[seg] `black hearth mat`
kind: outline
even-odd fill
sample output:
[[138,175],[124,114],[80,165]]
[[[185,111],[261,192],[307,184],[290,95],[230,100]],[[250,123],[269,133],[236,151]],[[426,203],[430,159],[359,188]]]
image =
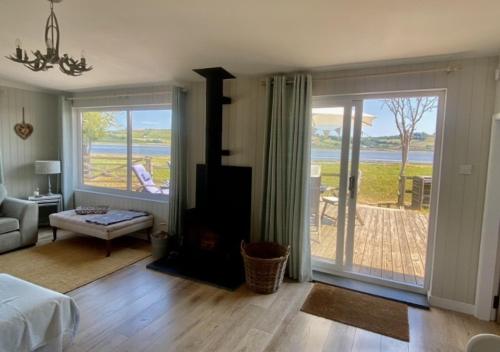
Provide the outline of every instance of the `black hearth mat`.
[[189,261],[175,260],[164,258],[155,261],[147,265],[147,268],[153,270],[167,274],[192,280],[208,284],[233,291],[240,287],[245,282],[244,275],[239,268],[238,264],[231,268],[231,265],[211,265],[196,263],[192,263]]

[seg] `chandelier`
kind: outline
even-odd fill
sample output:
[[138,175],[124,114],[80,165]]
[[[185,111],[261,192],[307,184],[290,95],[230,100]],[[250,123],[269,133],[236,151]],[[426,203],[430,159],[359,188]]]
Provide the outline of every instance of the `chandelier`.
[[15,54],[6,57],[15,62],[22,64],[31,70],[36,72],[41,71],[46,71],[58,65],[60,70],[64,73],[71,76],[79,76],[84,72],[92,70],[93,66],[87,66],[86,60],[83,51],[80,59],[75,59],[67,54],[60,56],[59,52],[60,38],[60,31],[58,21],[53,9],[54,3],[59,3],[63,0],[49,0],[51,11],[46,23],[45,32],[46,54],[42,53],[40,50],[32,51],[33,58],[29,57],[26,51],[21,48],[21,42],[18,38],[16,41],[16,49]]

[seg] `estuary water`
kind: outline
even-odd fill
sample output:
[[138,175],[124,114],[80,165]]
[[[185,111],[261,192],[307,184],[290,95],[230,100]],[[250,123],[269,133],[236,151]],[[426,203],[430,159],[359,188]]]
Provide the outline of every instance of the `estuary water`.
[[[365,149],[360,151],[360,162],[373,162],[396,163],[401,162],[401,155],[400,151],[394,151]],[[133,147],[133,154],[137,155],[152,156],[166,156],[170,155],[170,146],[162,145],[137,145]],[[312,149],[311,154],[312,161],[330,161],[332,162],[340,160],[340,150],[332,149]],[[109,154],[126,155],[126,146],[114,144],[94,144],[92,147],[92,153],[101,154]],[[409,161],[413,163],[428,164],[432,164],[433,160],[433,152],[429,151],[410,151],[409,156]]]

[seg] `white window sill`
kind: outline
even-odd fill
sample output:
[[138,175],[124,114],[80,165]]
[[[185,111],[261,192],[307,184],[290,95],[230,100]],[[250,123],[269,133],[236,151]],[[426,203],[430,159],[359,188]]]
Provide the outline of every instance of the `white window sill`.
[[134,192],[117,190],[100,188],[96,187],[80,187],[75,189],[75,192],[93,193],[97,195],[104,196],[111,196],[116,198],[133,199],[164,204],[168,204],[169,200],[169,195],[159,195],[143,192]]

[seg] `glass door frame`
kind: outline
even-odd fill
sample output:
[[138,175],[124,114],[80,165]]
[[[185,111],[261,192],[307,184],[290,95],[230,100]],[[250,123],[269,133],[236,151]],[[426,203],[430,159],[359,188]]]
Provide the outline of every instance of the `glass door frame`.
[[[436,232],[436,222],[438,210],[438,201],[441,169],[446,97],[447,89],[429,89],[374,93],[341,95],[329,95],[313,97],[313,102],[344,108],[342,135],[341,157],[337,227],[336,257],[335,262],[322,258],[312,256],[311,261],[314,270],[385,286],[423,294],[428,292],[431,280]],[[349,271],[353,264],[355,219],[357,198],[357,184],[359,169],[360,142],[362,126],[363,106],[364,100],[373,99],[384,99],[398,97],[415,97],[418,96],[437,96],[439,100],[437,109],[432,178],[437,180],[431,189],[431,202],[429,210],[429,218],[427,238],[427,248],[424,275],[424,285],[420,286]],[[351,139],[353,148],[351,160],[349,160]],[[354,123],[352,117],[352,111],[353,107],[355,110]],[[351,138],[351,129],[353,133]]]
[[[350,161],[349,159],[351,139],[351,131],[353,131],[353,109],[355,114],[354,121],[362,118],[363,102],[363,98],[348,96],[327,96],[328,104],[329,107],[339,107],[343,108],[342,136],[341,141],[340,166],[337,217],[336,223],[337,223],[336,251],[335,262],[322,258],[312,256],[313,268],[322,271],[328,272],[332,271],[339,272],[345,272],[345,260],[344,260],[346,241],[346,224],[348,223],[347,210],[350,203],[347,195],[349,192],[349,197],[354,196],[355,187],[355,183],[350,182],[349,169]],[[352,247],[352,242],[347,236],[347,245]],[[357,136],[358,141],[360,136]],[[321,99],[321,97],[316,98]]]
[[344,112],[342,130],[341,155],[340,168],[338,201],[337,228],[336,255],[335,264],[337,268],[344,268],[344,254],[346,230],[345,224],[347,220],[346,215],[347,205],[348,179],[350,140],[350,134],[352,122],[352,110],[353,108],[352,101],[348,99],[343,99],[339,101],[339,106],[343,106]]

